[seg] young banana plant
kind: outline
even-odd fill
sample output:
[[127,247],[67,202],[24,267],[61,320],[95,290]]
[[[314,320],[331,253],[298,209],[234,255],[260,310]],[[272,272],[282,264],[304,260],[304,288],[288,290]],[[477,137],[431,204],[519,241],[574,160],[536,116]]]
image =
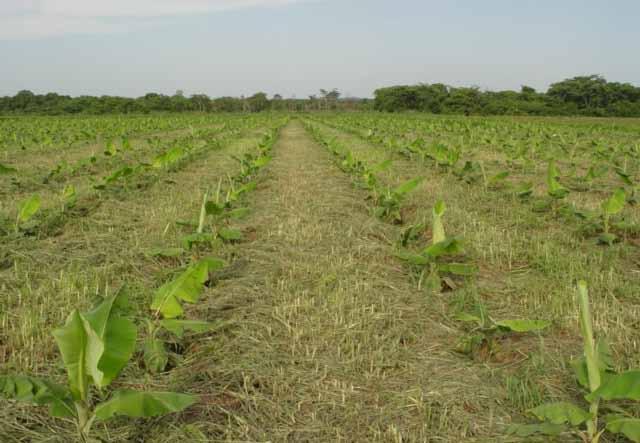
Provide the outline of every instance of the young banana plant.
[[457,316],[457,319],[463,322],[472,323],[476,325],[458,344],[457,349],[459,352],[473,356],[479,355],[481,353],[489,358],[493,355],[496,343],[499,339],[510,333],[525,333],[541,331],[550,325],[550,321],[540,320],[518,319],[495,320],[488,315],[483,305],[480,305],[477,314],[462,313]]
[[[640,401],[640,370],[631,370],[619,373],[613,371],[612,358],[605,340],[595,341],[587,287],[585,281],[579,281],[577,289],[580,328],[583,339],[583,356],[573,363],[577,383],[586,391],[585,399],[587,408],[568,402],[556,402],[544,404],[528,412],[542,423],[524,425],[518,424],[509,426],[508,433],[523,437],[529,437],[535,435],[549,435],[574,434],[587,443],[599,443],[604,432],[623,435],[632,442],[640,443],[640,419],[619,405],[607,405],[604,401],[617,400]],[[601,417],[603,409],[612,412]]]
[[147,321],[148,337],[144,344],[144,359],[147,369],[153,373],[162,372],[166,367],[169,357],[165,346],[165,342],[158,337],[162,329],[166,330],[181,338],[185,330],[199,333],[211,330],[217,324],[204,321],[182,319],[184,312],[183,303],[196,304],[199,300],[205,284],[209,279],[210,273],[223,267],[225,263],[220,259],[209,257],[194,263],[172,280],[166,283],[156,290],[150,308],[153,313],[151,320]]
[[617,189],[610,197],[601,204],[601,212],[603,227],[603,233],[599,236],[599,241],[605,244],[612,245],[617,240],[617,236],[610,232],[610,217],[617,214],[624,208],[626,201],[626,195],[624,189]]
[[611,245],[618,240],[617,235],[611,232],[611,217],[621,212],[624,208],[626,204],[626,194],[623,188],[619,188],[610,196],[600,204],[600,211],[594,211],[573,209],[573,214],[584,222],[584,229],[590,232],[601,232],[598,238],[598,242],[602,244]]
[[443,280],[450,288],[455,288],[455,284],[447,275],[462,276],[471,276],[477,272],[477,268],[471,264],[453,262],[450,260],[463,252],[462,242],[458,237],[446,237],[443,221],[443,216],[447,208],[443,201],[437,201],[432,210],[432,243],[418,253],[403,251],[397,254],[399,258],[421,269],[419,286],[421,286],[424,278],[431,289],[439,289]]
[[148,417],[181,411],[197,401],[197,396],[171,392],[136,391],[127,389],[113,391],[104,402],[105,391],[129,361],[135,350],[137,329],[134,323],[122,314],[127,303],[125,291],[120,291],[116,295],[105,298],[92,309],[86,312],[75,310],[70,314],[64,326],[52,331],[68,374],[68,385],[61,385],[45,379],[27,376],[0,376],[0,394],[7,398],[49,407],[51,416],[72,419],[75,423],[81,442],[95,441],[90,438],[93,422],[107,420],[116,415],[135,417]]
[[62,192],[62,198],[63,202],[62,209],[62,213],[67,211],[75,206],[77,201],[77,195],[75,187],[70,184],[65,186]]
[[503,188],[509,183],[505,180],[509,177],[510,173],[509,171],[501,171],[487,178],[485,184],[485,189],[498,189]]
[[106,143],[104,154],[106,156],[115,156],[119,153],[118,152],[117,148],[113,140],[107,140]]
[[462,167],[458,169],[453,171],[453,173],[458,179],[462,180],[468,184],[472,184],[478,182],[482,178],[484,179],[484,172],[479,162],[467,160]]
[[184,149],[176,146],[169,149],[165,152],[155,157],[152,164],[153,167],[159,169],[167,169],[178,162],[187,155]]
[[36,213],[40,210],[41,204],[41,200],[40,195],[34,194],[26,200],[19,205],[19,207],[15,225],[15,230],[17,234],[22,227],[34,217]]
[[102,182],[93,185],[93,188],[100,191],[106,190],[108,186],[117,182],[121,180],[126,179],[133,176],[138,173],[147,166],[143,164],[133,167],[126,165],[118,169],[108,176],[103,178]]
[[423,177],[417,177],[406,182],[395,188],[389,187],[378,187],[375,192],[375,203],[376,201],[375,215],[379,218],[390,221],[394,223],[401,224],[403,221],[401,210],[402,203],[408,194],[418,187],[419,184],[423,181]]
[[513,195],[523,200],[529,198],[533,193],[533,184],[530,182],[526,182],[518,185],[513,189]]
[[560,175],[556,165],[554,161],[550,161],[548,165],[547,182],[547,194],[555,200],[560,200],[564,198],[569,194],[569,190],[563,186],[559,183],[558,179]]
[[[248,213],[248,208],[233,208],[233,205],[242,195],[256,188],[256,182],[251,182],[247,183],[237,188],[230,188],[223,199],[221,193],[221,181],[219,181],[218,188],[213,201],[209,201],[209,192],[205,193],[201,207],[196,232],[186,236],[182,239],[184,247],[189,250],[196,245],[204,245],[212,246],[217,241],[227,242],[238,241],[242,239],[242,235],[241,231],[230,228],[227,224],[228,220],[233,219],[238,219],[243,217]],[[207,217],[212,218],[213,232],[204,232]],[[182,224],[195,226],[195,224],[188,222]]]
[[362,186],[366,189],[371,191],[375,190],[379,186],[378,181],[376,175],[377,174],[386,170],[391,166],[393,160],[388,159],[370,168],[365,168],[361,173],[361,178]]
[[441,143],[435,143],[423,149],[423,160],[428,157],[432,159],[438,166],[449,170],[455,167],[460,158],[460,150],[448,147]]

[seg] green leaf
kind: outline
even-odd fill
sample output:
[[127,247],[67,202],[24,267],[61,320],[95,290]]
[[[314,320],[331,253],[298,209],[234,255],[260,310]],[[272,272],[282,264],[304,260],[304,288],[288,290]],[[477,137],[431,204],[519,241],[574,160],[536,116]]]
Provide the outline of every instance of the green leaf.
[[423,250],[422,255],[424,255],[432,258],[436,258],[442,256],[453,255],[461,253],[463,249],[461,241],[456,237],[450,237],[444,240],[433,244],[429,246]]
[[395,254],[399,259],[408,262],[413,265],[420,266],[424,266],[434,261],[429,257],[417,254],[411,253],[407,251],[400,251]]
[[76,203],[77,196],[75,187],[70,184],[65,186],[62,193],[62,197],[66,205],[70,207]]
[[583,338],[583,352],[589,388],[591,392],[596,391],[601,385],[601,381],[602,362],[599,361],[599,353],[596,347],[596,343],[594,339],[591,311],[589,300],[587,283],[581,279],[577,284],[578,293],[579,317],[580,328]]
[[238,208],[228,211],[227,216],[228,218],[235,219],[240,219],[244,218],[250,213],[250,209],[248,208]]
[[549,179],[548,184],[548,194],[552,197],[557,199],[561,199],[565,197],[565,196],[569,194],[569,190],[561,185],[556,179]]
[[615,171],[616,173],[626,185],[631,186],[633,186],[633,182],[630,175],[622,169],[616,166]]
[[567,402],[556,402],[542,405],[528,411],[540,420],[549,422],[556,425],[563,424],[569,424],[575,427],[591,419],[591,415],[590,413],[571,403]]
[[520,198],[525,198],[530,196],[533,192],[533,184],[531,183],[523,183],[519,185],[518,185],[514,191],[516,195]]
[[242,239],[242,235],[241,231],[233,229],[227,228],[220,228],[217,235],[225,241],[237,241]]
[[544,329],[548,327],[551,323],[545,320],[536,320],[516,319],[511,320],[501,320],[494,323],[498,326],[515,332],[519,332],[523,333],[526,332],[539,331]]
[[624,208],[626,201],[626,195],[624,189],[617,189],[606,201],[602,203],[602,209],[605,214],[610,215],[614,215],[620,212]]
[[257,185],[256,182],[250,182],[236,189],[230,193],[228,200],[231,201],[236,201],[242,194],[250,192],[256,189]]
[[145,340],[143,347],[143,355],[145,366],[149,372],[154,374],[163,372],[167,365],[168,361],[168,355],[163,341],[155,338],[149,338]]
[[483,324],[483,322],[481,318],[475,315],[464,312],[463,312],[456,314],[455,318],[460,321],[467,322],[473,322],[477,323],[481,325]]
[[173,258],[181,256],[186,252],[183,248],[161,248],[150,250],[148,254],[151,256],[158,257]]
[[18,401],[32,403],[38,405],[48,405],[52,416],[55,417],[74,417],[76,412],[71,394],[67,388],[38,378],[23,376],[0,376],[0,395],[6,398]]
[[551,160],[553,161],[549,161],[548,166],[548,177],[549,179],[553,178],[554,179],[559,178],[560,174],[555,163],[555,161]]
[[606,417],[606,429],[612,433],[622,434],[634,443],[640,443],[640,419],[620,416],[614,417]]
[[109,140],[106,145],[105,151],[104,152],[105,156],[115,156],[117,153],[117,149],[113,141]]
[[604,175],[609,169],[610,168],[606,165],[602,164],[593,164],[589,169],[586,174],[584,178],[586,180],[590,181],[600,177]]
[[120,179],[121,178],[126,177],[133,174],[134,170],[130,167],[129,166],[125,166],[117,170],[109,176],[104,179],[104,183],[108,184],[116,181]]
[[[600,379],[605,380],[611,375],[611,371],[613,367],[613,358],[610,351],[608,342],[603,338],[600,338],[596,344],[596,352],[598,364],[600,371]],[[575,372],[576,378],[579,384],[586,389],[589,389],[589,376],[587,370],[587,363],[585,358],[582,357],[571,362],[572,365]]]
[[104,351],[99,361],[98,367],[103,375],[102,381],[96,384],[99,388],[107,386],[111,383],[128,362],[135,350],[137,331],[135,324],[128,318],[111,315],[108,320],[105,331],[104,340],[105,346]]
[[40,208],[41,204],[41,200],[38,195],[34,194],[29,198],[25,201],[21,203],[19,207],[18,220],[23,223],[29,220],[37,213]]
[[184,248],[190,250],[196,244],[211,244],[215,239],[215,235],[208,233],[197,233],[191,234],[186,236],[182,238],[182,242],[184,246]]
[[442,219],[443,214],[445,213],[446,207],[444,201],[438,200],[435,204],[432,210],[433,221],[432,232],[432,242],[434,245],[438,243],[446,240],[446,237]]
[[418,224],[412,225],[403,230],[400,237],[400,242],[402,246],[407,246],[411,240],[416,240],[425,229],[425,224],[420,223]]
[[86,353],[87,343],[87,336],[85,332],[82,319],[78,310],[74,310],[69,316],[64,326],[53,331],[53,335],[56,341],[66,367],[69,381],[69,386],[74,398],[81,400],[86,399],[88,390],[89,380],[87,373]]
[[424,179],[421,177],[417,177],[410,180],[397,187],[393,191],[393,193],[398,196],[403,196],[414,190]]
[[196,303],[202,291],[204,283],[208,280],[210,271],[218,269],[225,264],[221,260],[212,258],[206,258],[192,265],[176,278],[171,281],[166,283],[157,290],[151,305],[151,309],[159,311],[166,318],[176,318],[183,314],[183,309],[179,300],[189,303]]
[[216,270],[222,269],[225,265],[226,264],[224,260],[214,257],[206,257],[202,259],[201,258],[200,262],[206,263],[208,267],[208,272],[212,272]]
[[153,162],[153,168],[160,168],[167,167],[181,159],[185,154],[184,149],[177,147],[175,147],[170,149],[163,154],[156,156]]
[[93,309],[86,313],[81,313],[76,310],[71,313],[64,326],[53,331],[54,337],[57,343],[67,370],[70,388],[75,399],[86,400],[90,380],[99,388],[107,386],[117,375],[126,364],[134,351],[137,331],[133,322],[127,318],[119,317],[113,308],[120,302],[116,299],[125,296],[122,291],[113,296],[106,298]]
[[205,210],[207,215],[217,216],[222,214],[224,211],[224,205],[223,205],[210,201],[205,204]]
[[494,185],[498,183],[499,182],[503,181],[510,175],[509,171],[502,171],[488,179],[488,184],[490,185]]
[[9,166],[3,165],[1,162],[0,164],[0,175],[3,175],[17,172],[17,169]]
[[433,261],[430,257],[426,257],[422,255],[418,254],[413,254],[409,252],[400,252],[395,255],[401,260],[403,260],[417,266],[425,266]]
[[[478,333],[474,334],[469,334],[465,335],[460,339],[456,345],[455,350],[460,353],[470,355],[474,355],[487,343],[487,339],[484,333]],[[479,328],[480,327],[484,326],[480,323],[478,323]]]
[[255,160],[253,164],[255,168],[261,168],[265,166],[270,162],[272,158],[269,156],[262,156]]
[[597,399],[612,400],[640,400],[640,370],[628,371],[613,375],[609,377],[592,393],[584,397],[590,402]]
[[191,395],[167,392],[141,392],[129,390],[119,390],[114,392],[113,396],[108,400],[98,405],[95,410],[95,417],[100,420],[105,420],[117,415],[121,415],[140,418],[157,416],[180,411],[192,405],[197,401],[197,397]]
[[569,192],[566,188],[561,185],[557,180],[560,174],[556,166],[554,161],[550,161],[548,167],[547,183],[548,191],[547,191],[550,196],[557,199],[561,199],[565,197]]
[[618,236],[612,233],[603,233],[598,236],[598,243],[601,244],[611,246],[618,240]]
[[444,273],[448,273],[461,276],[470,276],[475,274],[478,272],[478,268],[474,265],[470,264],[456,263],[439,263],[438,266],[438,270]]
[[525,425],[521,424],[512,424],[507,428],[506,432],[511,435],[515,435],[519,437],[528,437],[540,434],[550,436],[557,436],[567,431],[566,426],[561,424],[542,423],[540,424],[529,424]]
[[185,331],[189,331],[197,333],[201,333],[214,330],[221,326],[224,322],[212,322],[193,320],[163,319],[161,322],[161,326],[174,334],[179,338],[183,337]]
[[373,166],[370,170],[371,173],[376,173],[381,172],[388,169],[392,164],[392,159],[388,159],[378,164]]

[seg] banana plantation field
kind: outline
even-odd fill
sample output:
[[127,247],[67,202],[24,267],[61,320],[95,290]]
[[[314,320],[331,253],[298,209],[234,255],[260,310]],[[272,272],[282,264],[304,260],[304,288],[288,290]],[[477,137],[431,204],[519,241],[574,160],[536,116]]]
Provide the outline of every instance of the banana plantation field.
[[0,441],[5,442],[589,442],[640,442],[640,120],[443,117],[409,114],[326,113],[257,115],[188,115],[58,118],[22,117],[0,119]]

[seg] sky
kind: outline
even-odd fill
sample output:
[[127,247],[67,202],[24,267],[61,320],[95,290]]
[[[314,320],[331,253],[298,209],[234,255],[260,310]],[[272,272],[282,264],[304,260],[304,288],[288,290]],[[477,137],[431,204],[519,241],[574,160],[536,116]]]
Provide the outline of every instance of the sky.
[[544,91],[551,83],[578,75],[602,74],[610,81],[628,82],[640,86],[640,2],[636,0],[482,0],[50,0],[0,0],[0,95],[12,95],[25,88],[36,93],[55,92],[68,95],[102,95],[139,96],[151,91],[171,95],[182,89],[186,95],[204,93],[212,97],[250,95],[258,91],[290,97],[307,97],[321,89],[338,88],[345,96],[371,97],[376,88],[398,84],[443,83],[453,86],[475,86],[490,90],[518,89],[525,84]]

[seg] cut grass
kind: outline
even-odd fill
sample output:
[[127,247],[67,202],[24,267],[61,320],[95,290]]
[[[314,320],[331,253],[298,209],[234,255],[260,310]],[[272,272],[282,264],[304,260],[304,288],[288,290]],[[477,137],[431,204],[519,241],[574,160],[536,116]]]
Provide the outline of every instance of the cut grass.
[[[34,347],[43,341],[53,343],[45,327],[48,316],[54,316],[52,324],[56,324],[73,306],[89,302],[92,294],[98,293],[106,287],[115,289],[122,284],[134,282],[142,288],[152,287],[163,264],[159,259],[148,256],[146,252],[164,244],[179,246],[183,230],[174,222],[197,216],[205,187],[214,188],[219,179],[224,179],[228,171],[233,171],[236,163],[226,151],[215,152],[171,175],[171,183],[163,182],[140,193],[130,193],[123,199],[107,199],[89,216],[72,219],[59,236],[48,239],[21,238],[2,246],[4,254],[13,264],[3,272],[2,311],[8,320],[6,331],[19,342],[8,341],[6,345],[23,356],[19,360],[41,357],[30,352],[30,347],[18,337],[28,339]],[[261,135],[257,134],[232,142],[229,148],[233,153],[242,153],[254,147]],[[30,372],[38,369],[29,364],[15,366],[16,370]],[[24,331],[38,331],[34,336]],[[12,360],[3,362],[14,367]],[[47,314],[42,320],[38,313]]]
[[[549,400],[562,400],[577,396],[568,362],[581,351],[572,286],[575,278],[587,278],[592,291],[596,329],[609,337],[621,366],[638,367],[638,250],[632,242],[604,248],[577,234],[558,217],[532,211],[530,205],[481,186],[468,186],[449,174],[437,172],[416,161],[394,156],[393,165],[379,177],[384,184],[397,185],[418,175],[427,177],[404,204],[407,223],[430,221],[432,203],[442,198],[447,204],[446,231],[465,237],[469,259],[480,267],[479,275],[454,291],[437,294],[418,288],[416,277],[393,256],[402,228],[375,219],[366,192],[353,186],[351,178],[336,167],[328,151],[312,141],[296,119],[285,128],[273,151],[273,161],[260,173],[257,189],[249,194],[250,214],[232,227],[241,229],[244,240],[217,251],[230,265],[214,277],[200,305],[188,307],[191,318],[222,322],[219,330],[187,339],[173,347],[172,370],[151,379],[145,375],[140,358],[117,383],[122,387],[176,390],[201,395],[200,404],[178,416],[135,422],[123,419],[95,429],[107,441],[290,441],[471,442],[516,441],[505,435],[506,424],[522,420],[527,409]],[[256,146],[258,135],[237,140],[224,151],[214,151],[138,192],[116,193],[90,214],[70,221],[59,236],[40,239],[26,238],[0,246],[0,308],[0,360],[3,372],[23,372],[63,379],[49,327],[60,324],[72,307],[86,307],[94,296],[112,292],[126,282],[135,304],[145,310],[154,289],[190,257],[160,258],[147,254],[152,249],[177,246],[186,231],[174,221],[196,219],[204,192],[238,167],[228,154],[241,155]],[[454,351],[467,331],[455,314],[474,311],[481,303],[497,318],[536,318],[554,321],[543,334],[504,339],[492,357],[471,359]],[[0,401],[0,426],[8,441],[69,441],[69,426],[45,417],[44,411]],[[341,130],[320,125],[323,132],[336,138],[370,166],[394,155],[387,150]],[[427,228],[417,244],[424,244],[431,237]],[[327,115],[324,121],[344,117]]]
[[371,217],[361,192],[352,188],[347,177],[334,166],[327,152],[311,141],[297,121],[285,129],[274,151],[269,177],[253,196],[255,210],[244,228],[256,231],[256,241],[239,245],[235,253],[250,260],[239,277],[222,282],[214,291],[220,304],[226,299],[237,308],[217,314],[236,322],[230,332],[202,350],[200,360],[208,358],[207,375],[219,399],[232,398],[233,402],[210,406],[211,419],[199,428],[214,441],[480,441],[498,433],[499,423],[506,419],[499,400],[506,395],[488,370],[475,368],[467,359],[452,352],[457,335],[440,322],[443,306],[416,290],[392,255],[391,244],[398,230]]
[[[437,198],[446,201],[450,210],[446,221],[451,230],[464,237],[473,260],[480,265],[480,272],[474,285],[445,297],[450,303],[449,315],[471,309],[478,303],[483,303],[499,318],[504,316],[553,320],[554,324],[536,350],[535,342],[506,344],[506,354],[499,357],[499,363],[516,363],[505,371],[495,373],[509,381],[509,396],[515,414],[524,413],[522,397],[561,399],[575,395],[568,364],[579,349],[579,336],[573,284],[578,279],[587,278],[592,291],[597,330],[611,340],[616,354],[622,358],[622,367],[637,367],[639,363],[637,321],[640,311],[637,294],[640,276],[637,271],[639,255],[636,244],[624,242],[609,248],[596,245],[594,240],[583,238],[562,220],[552,216],[533,212],[529,205],[495,191],[485,191],[483,187],[465,185],[449,174],[436,172],[418,162],[394,157],[394,162],[383,178],[394,184],[421,174],[427,175],[424,186],[408,198],[407,205],[417,208],[413,216],[416,221],[429,220],[428,208]],[[323,131],[348,147],[362,160],[374,164],[390,156],[389,151],[349,134],[324,126]],[[513,387],[514,376],[520,389],[528,389],[517,395]],[[453,328],[458,326],[452,322],[446,322]]]

